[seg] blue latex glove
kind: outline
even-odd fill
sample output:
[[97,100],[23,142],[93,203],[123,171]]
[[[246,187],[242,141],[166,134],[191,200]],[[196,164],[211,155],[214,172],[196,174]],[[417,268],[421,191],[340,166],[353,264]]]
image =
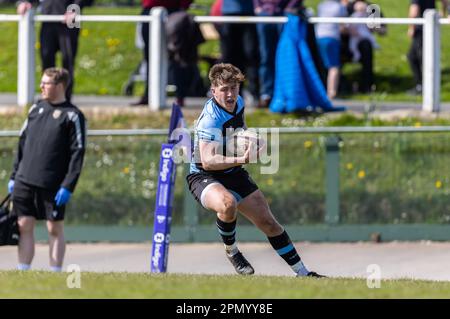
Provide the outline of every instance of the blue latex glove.
[[8,192],[10,195],[13,191],[15,181],[13,180],[9,180],[8,185]]
[[57,206],[61,206],[67,204],[70,199],[71,195],[71,192],[65,188],[63,187],[61,187],[58,191],[55,197],[55,201]]

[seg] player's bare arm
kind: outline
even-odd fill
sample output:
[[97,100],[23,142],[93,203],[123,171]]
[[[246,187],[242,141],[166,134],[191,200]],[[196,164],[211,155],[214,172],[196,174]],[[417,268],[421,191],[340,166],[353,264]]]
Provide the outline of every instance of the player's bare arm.
[[214,171],[215,170],[223,170],[244,164],[248,163],[250,159],[250,154],[251,146],[247,149],[243,156],[237,157],[225,156],[216,151],[221,147],[219,143],[215,142],[206,142],[200,141],[199,144],[200,157],[203,169],[208,170]]

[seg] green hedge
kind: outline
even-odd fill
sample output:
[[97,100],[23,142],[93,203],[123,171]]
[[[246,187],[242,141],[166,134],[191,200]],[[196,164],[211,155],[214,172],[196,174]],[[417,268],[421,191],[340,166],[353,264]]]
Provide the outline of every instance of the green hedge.
[[[340,170],[341,198],[341,221],[348,224],[371,223],[450,223],[450,170],[448,158],[450,158],[450,138],[448,134],[436,133],[396,134],[342,134]],[[67,219],[68,224],[148,225],[152,223],[157,179],[160,144],[165,139],[153,137],[90,137],[85,166],[76,191],[68,208]],[[248,169],[267,197],[273,212],[283,224],[315,224],[323,222],[325,211],[325,190],[324,135],[289,134],[280,136],[280,169],[276,175],[261,175],[257,165],[248,165]],[[2,138],[0,165],[0,184],[4,185],[1,193],[5,192],[17,139]],[[173,219],[174,226],[183,224],[184,166],[177,168],[177,177]],[[215,216],[212,212],[200,211],[200,224],[214,223]]]

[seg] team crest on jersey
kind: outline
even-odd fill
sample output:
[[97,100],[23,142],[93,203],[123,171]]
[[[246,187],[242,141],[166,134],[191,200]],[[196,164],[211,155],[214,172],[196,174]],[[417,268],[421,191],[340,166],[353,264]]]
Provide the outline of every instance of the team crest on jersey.
[[55,110],[53,113],[53,118],[55,119],[59,118],[62,113],[62,111],[60,110]]

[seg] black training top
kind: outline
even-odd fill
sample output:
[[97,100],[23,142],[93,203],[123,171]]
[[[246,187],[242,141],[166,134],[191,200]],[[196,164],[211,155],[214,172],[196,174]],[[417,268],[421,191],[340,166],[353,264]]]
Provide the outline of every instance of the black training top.
[[45,0],[41,1],[37,0],[32,0],[28,1],[34,4],[38,4],[38,2],[41,7],[41,14],[50,15],[61,15],[65,14],[69,5],[74,4],[78,5],[81,9],[82,7],[92,5],[93,0]]
[[17,155],[15,160],[11,179],[16,179],[34,186],[55,190],[60,187],[64,187],[73,192],[81,172],[85,152],[86,134],[86,127],[84,115],[78,108],[68,102],[52,105],[44,99],[31,107],[28,117],[21,130]]
[[[421,15],[417,17],[423,17],[425,10],[430,9],[435,9],[436,7],[435,0],[411,0],[411,4],[415,4],[419,6],[420,14]],[[422,25],[415,25],[414,28],[414,35],[417,36],[422,37],[423,27]]]
[[435,0],[411,0],[411,4],[415,4],[419,6],[420,10],[420,17],[423,17],[424,11],[428,9],[435,9],[436,7]]

